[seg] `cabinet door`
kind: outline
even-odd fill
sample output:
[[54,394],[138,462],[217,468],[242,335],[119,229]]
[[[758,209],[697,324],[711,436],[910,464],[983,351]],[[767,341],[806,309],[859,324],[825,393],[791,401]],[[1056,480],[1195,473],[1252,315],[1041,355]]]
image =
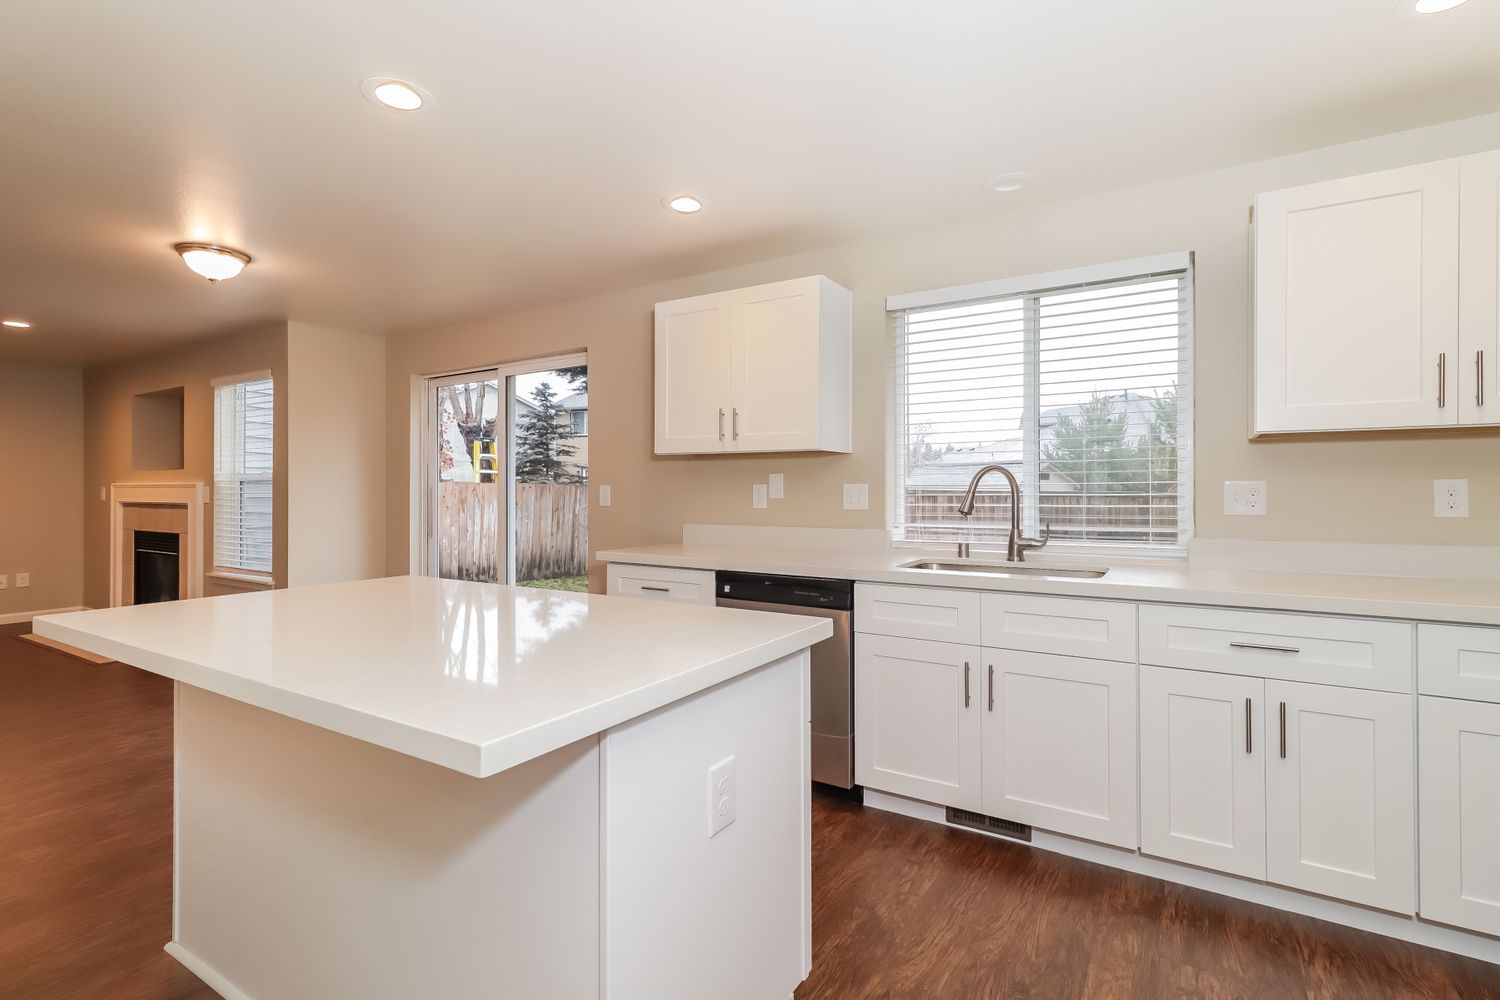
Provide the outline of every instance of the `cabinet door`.
[[1500,424],[1500,150],[1461,158],[1460,163],[1460,317],[1459,388],[1460,422],[1468,424]]
[[1255,433],[1444,426],[1458,421],[1458,163],[1449,160],[1263,194],[1256,200],[1255,335]]
[[1254,879],[1265,878],[1265,744],[1261,737],[1264,714],[1264,682],[1258,678],[1145,666],[1140,669],[1140,778],[1141,848],[1144,853]]
[[743,451],[808,450],[819,448],[820,373],[819,278],[813,277],[759,286],[741,291],[732,333],[731,448]]
[[985,654],[983,749],[983,813],[1130,849],[1137,846],[1136,727],[1135,664],[987,648]]
[[733,299],[727,295],[711,295],[657,304],[655,318],[655,453],[676,454],[725,451],[729,430],[729,386],[731,331],[735,310]]
[[1500,936],[1500,704],[1487,704],[1422,696],[1419,711],[1420,747],[1420,912],[1424,918]]
[[1412,696],[1271,680],[1266,684],[1268,765],[1267,770],[1267,877],[1270,881],[1391,911],[1413,914],[1415,898]]
[[858,635],[855,644],[855,734],[856,780],[863,786],[944,805],[978,811],[980,804],[980,694],[978,680],[980,649],[972,646],[882,636]]

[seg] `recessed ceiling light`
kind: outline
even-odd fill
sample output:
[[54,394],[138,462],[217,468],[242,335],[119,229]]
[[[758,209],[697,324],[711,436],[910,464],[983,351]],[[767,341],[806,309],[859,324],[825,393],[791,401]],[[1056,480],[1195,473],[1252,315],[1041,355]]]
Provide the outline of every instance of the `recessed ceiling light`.
[[361,93],[374,103],[391,110],[406,112],[418,110],[430,99],[430,95],[411,83],[391,78],[379,77],[367,79],[361,83]]
[[1023,172],[1007,172],[991,177],[986,186],[993,192],[1006,193],[1020,190],[1030,179],[1030,175]]
[[681,214],[693,214],[702,210],[703,204],[701,200],[691,195],[681,195],[670,198],[665,205],[672,210]]
[[1443,13],[1463,5],[1468,0],[1400,0],[1395,7],[1394,13],[1397,18],[1403,20],[1414,20],[1423,19],[1427,16]]
[[27,321],[12,319],[8,319],[0,321],[0,325],[10,328],[17,329],[30,329],[33,325]]
[[174,244],[173,250],[177,251],[188,268],[213,283],[236,277],[253,258],[241,251],[213,244],[190,242]]

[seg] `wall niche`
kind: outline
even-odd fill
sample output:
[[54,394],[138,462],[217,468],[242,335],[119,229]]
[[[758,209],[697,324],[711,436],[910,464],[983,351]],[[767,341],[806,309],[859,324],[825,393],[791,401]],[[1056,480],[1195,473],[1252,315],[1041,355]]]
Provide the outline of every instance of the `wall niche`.
[[179,386],[135,395],[132,401],[132,468],[137,471],[181,471],[184,467],[184,388]]

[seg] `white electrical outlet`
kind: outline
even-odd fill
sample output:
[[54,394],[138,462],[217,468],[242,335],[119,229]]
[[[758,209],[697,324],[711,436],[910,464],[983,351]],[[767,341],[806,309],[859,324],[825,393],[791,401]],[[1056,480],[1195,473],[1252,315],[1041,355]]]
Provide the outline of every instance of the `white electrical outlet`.
[[763,483],[757,483],[752,485],[752,507],[758,509],[763,509],[767,507],[768,491],[767,485]]
[[1224,513],[1230,515],[1255,516],[1264,516],[1268,511],[1268,500],[1267,485],[1265,481],[1225,481],[1224,486]]
[[602,507],[610,507],[612,502],[611,486],[607,485],[600,485],[599,490],[599,505]]
[[104,502],[107,498],[107,488],[102,485],[99,489],[99,499]]
[[770,499],[784,499],[784,474],[770,474],[768,477],[769,495]]
[[849,484],[845,483],[843,487],[843,510],[867,510],[869,505],[869,498],[868,483]]
[[8,576],[0,573],[0,590],[6,590],[8,587]]
[[1434,516],[1465,518],[1469,516],[1468,479],[1434,479]]
[[28,588],[30,585],[30,576],[29,572],[16,573],[16,586],[18,589],[23,588]]
[[736,820],[737,792],[735,773],[735,757],[731,755],[710,768],[708,772],[709,796],[708,795],[709,815],[708,835],[710,839]]

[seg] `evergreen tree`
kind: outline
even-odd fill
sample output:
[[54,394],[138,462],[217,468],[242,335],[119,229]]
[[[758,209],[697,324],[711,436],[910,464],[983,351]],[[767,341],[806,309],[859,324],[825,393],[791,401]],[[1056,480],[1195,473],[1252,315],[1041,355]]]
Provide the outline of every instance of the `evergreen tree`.
[[557,396],[550,383],[543,381],[530,394],[536,408],[525,410],[517,420],[515,471],[516,481],[536,483],[570,483],[584,480],[577,469],[563,461],[576,453],[576,448],[569,443],[573,436],[564,411],[557,404]]
[[1054,438],[1045,448],[1044,458],[1054,470],[1093,492],[1125,492],[1141,490],[1148,476],[1146,455],[1135,440],[1128,437],[1129,415],[1117,411],[1118,397],[1096,394],[1078,407],[1077,412],[1060,415],[1054,428]]
[[1174,390],[1169,389],[1161,396],[1151,400],[1151,420],[1144,445],[1153,483],[1163,492],[1176,492],[1178,478],[1178,456],[1177,447],[1178,415],[1177,398]]

